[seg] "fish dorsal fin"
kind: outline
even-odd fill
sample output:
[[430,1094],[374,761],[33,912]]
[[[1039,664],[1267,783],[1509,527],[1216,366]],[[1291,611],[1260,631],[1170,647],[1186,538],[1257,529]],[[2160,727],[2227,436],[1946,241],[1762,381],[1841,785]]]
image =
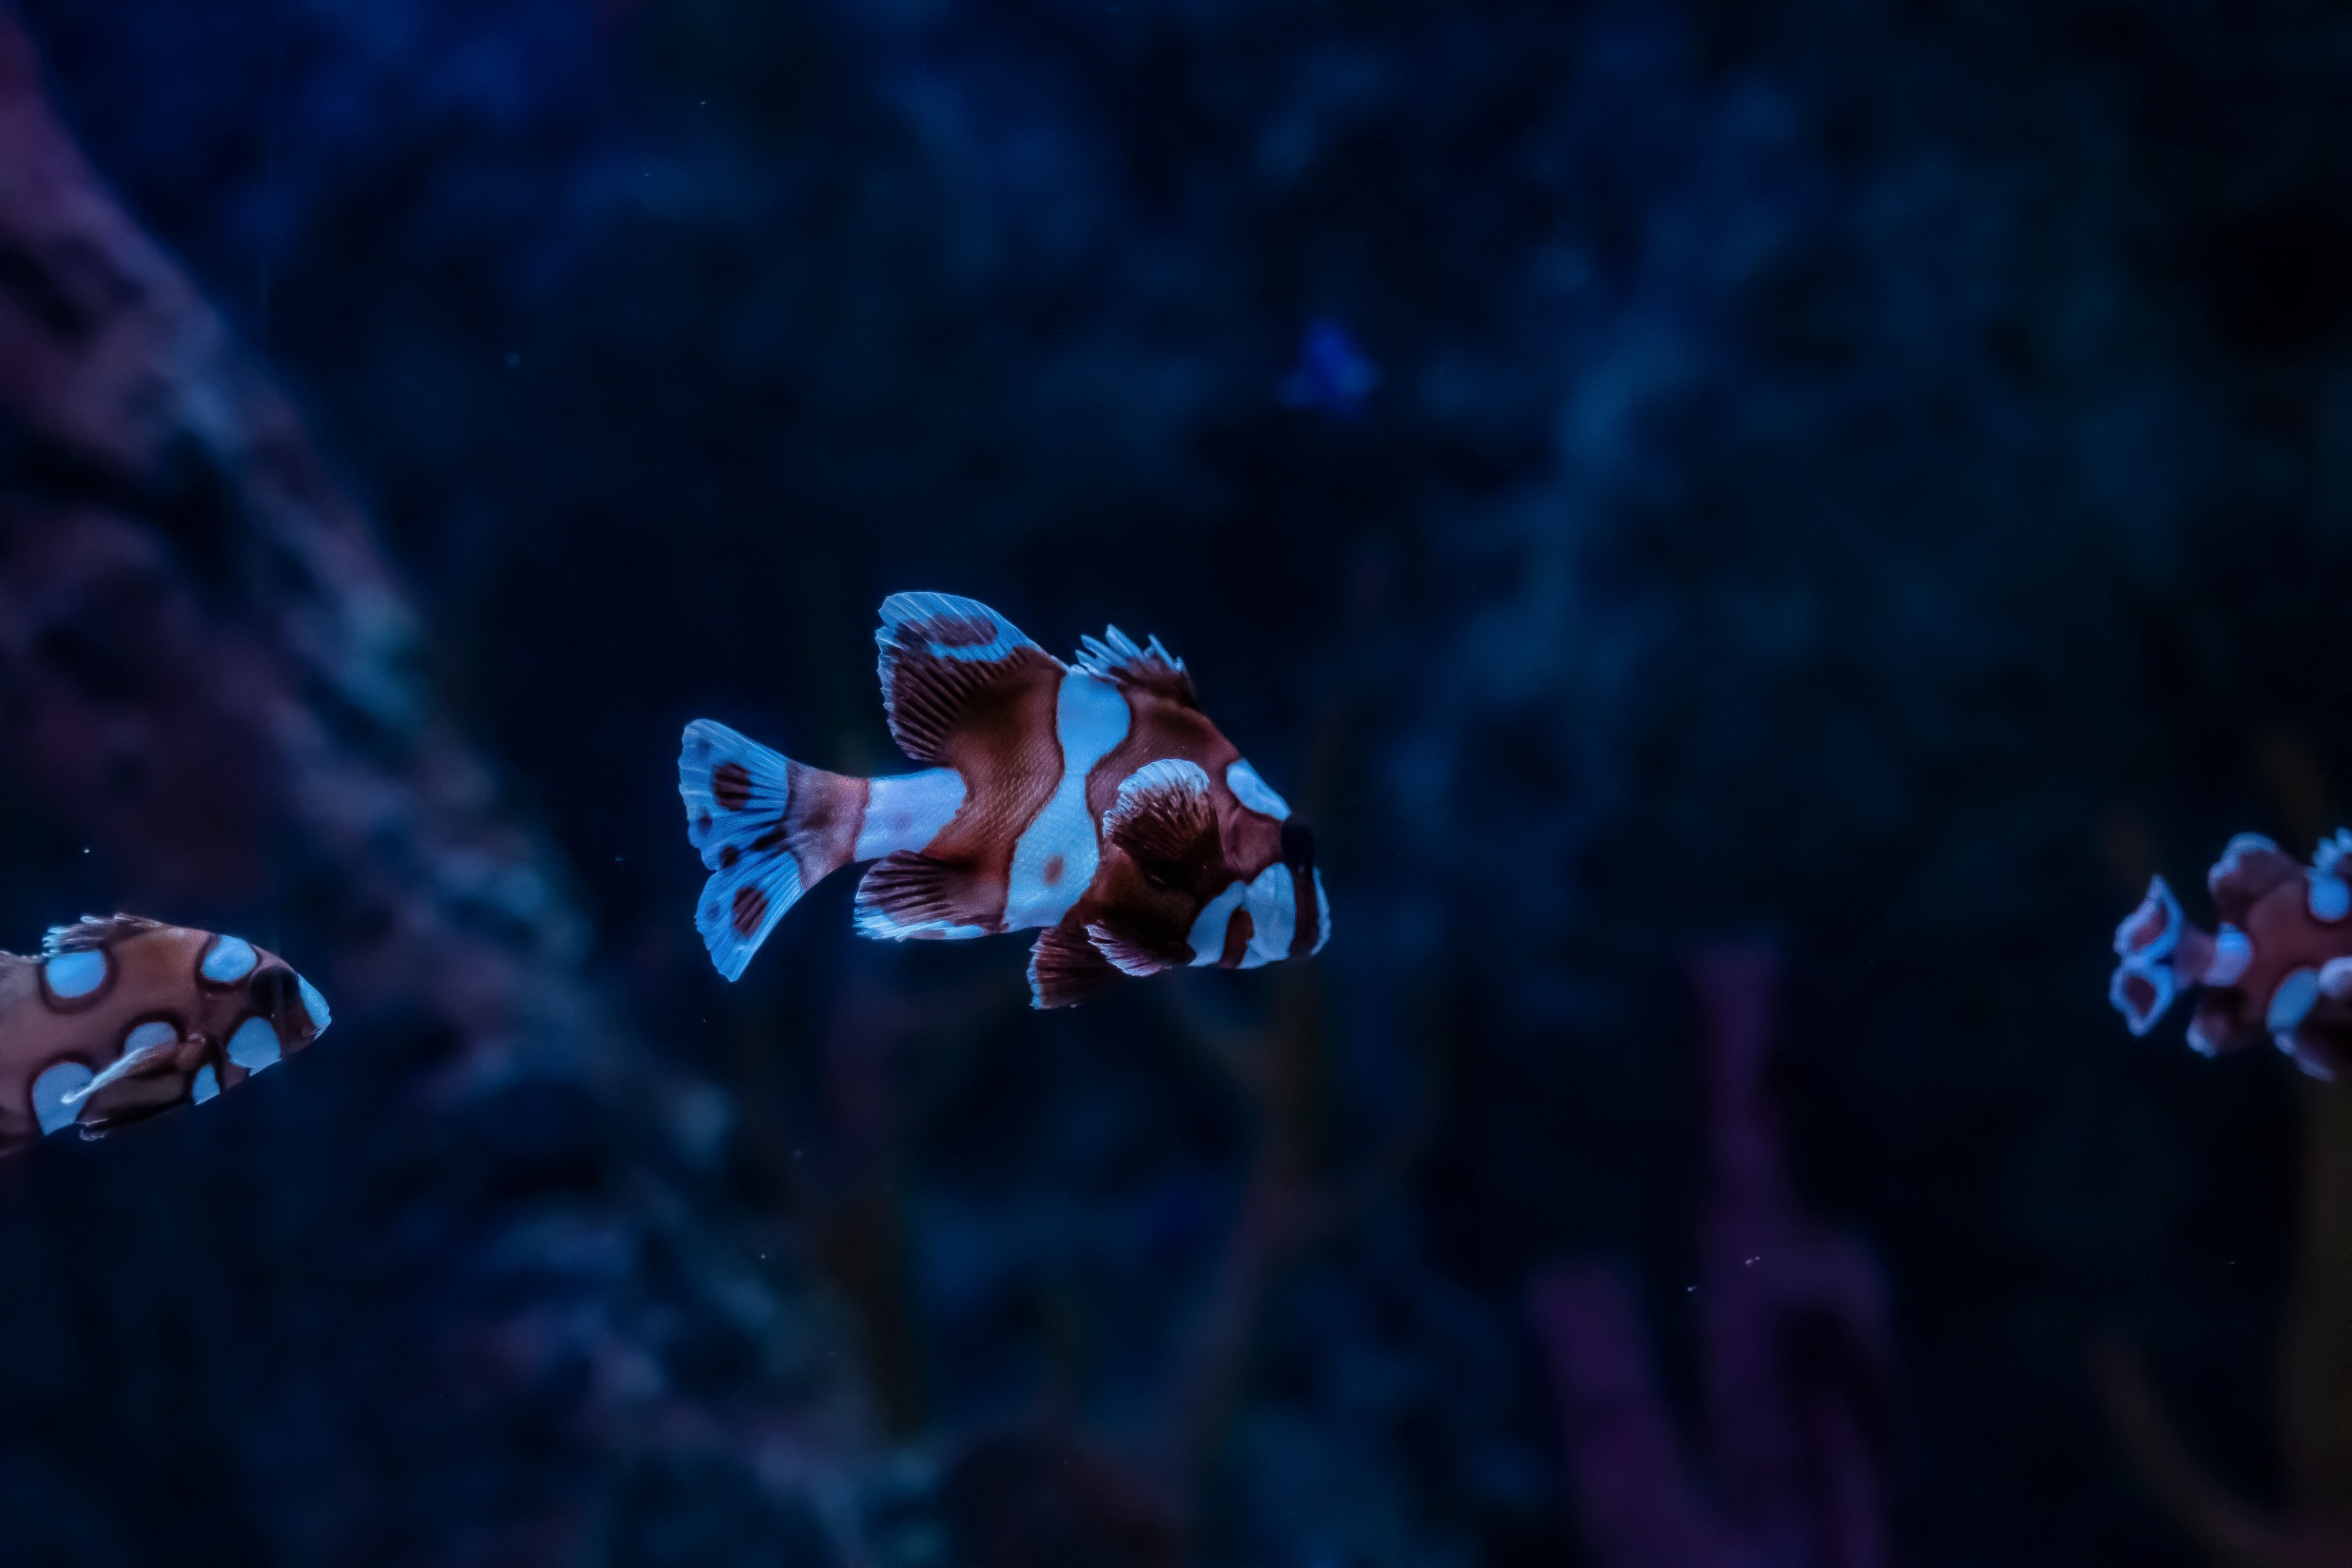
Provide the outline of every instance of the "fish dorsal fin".
[[49,928],[44,938],[42,952],[44,957],[100,949],[113,942],[142,931],[163,929],[162,922],[142,917],[119,913],[104,917],[86,915],[75,924]]
[[1126,688],[1150,692],[1197,710],[1200,704],[1193,683],[1181,659],[1170,654],[1155,635],[1140,647],[1114,625],[1108,627],[1104,637],[1084,637],[1077,663],[1081,669]]
[[919,762],[947,763],[947,742],[980,704],[1008,688],[1045,678],[1058,680],[1067,668],[997,613],[974,600],[939,593],[895,594],[884,602],[876,637],[880,653],[878,670],[887,715],[894,740],[907,755]]
[[1209,777],[1197,763],[1180,759],[1161,759],[1136,771],[1120,784],[1116,798],[1102,816],[1104,840],[1122,849],[1148,872],[1170,880],[1182,880],[1184,874],[1203,865],[1215,855],[1217,829]]
[[1050,1009],[1072,1006],[1099,995],[1119,982],[1120,973],[1083,932],[1066,927],[1055,926],[1042,930],[1033,948],[1028,975],[1034,1008]]
[[2210,871],[2207,884],[2221,919],[2242,928],[2253,903],[2281,884],[2296,879],[2302,874],[2299,866],[2269,838],[2254,834],[2239,834],[2229,842],[2220,861]]

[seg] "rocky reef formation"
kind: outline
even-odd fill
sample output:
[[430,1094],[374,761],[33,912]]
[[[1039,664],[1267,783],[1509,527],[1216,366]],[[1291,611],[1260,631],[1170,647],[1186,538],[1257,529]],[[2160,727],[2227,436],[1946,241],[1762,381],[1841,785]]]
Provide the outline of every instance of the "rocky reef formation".
[[128,219],[58,123],[24,32],[0,10],[0,857],[11,868],[0,911],[18,944],[79,911],[47,903],[61,887],[178,920],[244,929],[292,954],[336,1001],[336,1034],[245,1092],[83,1148],[49,1140],[0,1179],[0,1502],[11,1560],[103,1564],[187,1560],[335,1563],[824,1563],[845,1560],[850,1503],[842,1474],[866,1427],[829,1317],[787,1246],[703,1213],[720,1105],[612,1020],[561,865],[433,694],[415,617],[372,535],[280,396],[176,267]]

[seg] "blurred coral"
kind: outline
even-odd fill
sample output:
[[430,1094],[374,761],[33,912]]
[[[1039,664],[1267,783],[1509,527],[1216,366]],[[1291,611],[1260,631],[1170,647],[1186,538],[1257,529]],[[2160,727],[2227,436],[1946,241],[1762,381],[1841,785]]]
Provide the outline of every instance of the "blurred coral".
[[1780,960],[1769,948],[1709,949],[1691,963],[1703,1022],[1712,1182],[1695,1286],[1706,1436],[1697,1470],[1680,1448],[1663,1394],[1653,1380],[1632,1292],[1617,1269],[1603,1264],[1564,1265],[1542,1275],[1529,1291],[1530,1317],[1548,1356],[1567,1450],[1570,1491],[1589,1547],[1603,1568],[1883,1568],[1895,1560],[1892,1519],[1894,1354],[1877,1270],[1860,1245],[1805,1213],[1789,1184],[1765,1079],[1777,1026]]

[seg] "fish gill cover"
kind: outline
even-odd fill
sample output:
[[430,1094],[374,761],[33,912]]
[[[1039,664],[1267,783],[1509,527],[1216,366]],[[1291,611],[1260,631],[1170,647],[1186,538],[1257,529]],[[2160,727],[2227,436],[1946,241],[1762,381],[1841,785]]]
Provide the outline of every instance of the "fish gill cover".
[[[301,955],[343,1027],[234,1100],[91,1146],[36,1149],[5,1198],[15,1295],[3,1485],[73,1561],[149,1561],[200,1527],[255,1560],[656,1560],[825,1552],[1300,1563],[1557,1563],[1590,1533],[1565,1489],[1524,1287],[1561,1257],[1622,1258],[1677,1392],[1699,1102],[1674,975],[1696,937],[1764,928],[1789,956],[1781,1096],[1803,1208],[1869,1238],[1893,1304],[1902,1446],[1893,1533],[1919,1562],[2192,1561],[2109,1437],[2085,1347],[2120,1323],[2206,1454],[2267,1454],[2258,1363],[2286,1257],[2287,1091],[2251,1057],[2212,1065],[2128,1037],[2098,999],[2115,908],[2245,826],[2302,846],[2341,818],[2347,527],[2344,18],[2329,6],[1706,5],[839,4],[20,0],[83,166],[11,63],[0,353],[0,841],[14,941],[82,908],[142,910]],[[1312,966],[1166,979],[1042,1019],[1001,954],[856,943],[846,879],[812,889],[793,934],[723,990],[696,939],[666,746],[702,712],[851,774],[893,767],[860,645],[886,594],[949,585],[1028,627],[1150,626],[1174,641],[1251,761],[1315,822],[1343,934]]]

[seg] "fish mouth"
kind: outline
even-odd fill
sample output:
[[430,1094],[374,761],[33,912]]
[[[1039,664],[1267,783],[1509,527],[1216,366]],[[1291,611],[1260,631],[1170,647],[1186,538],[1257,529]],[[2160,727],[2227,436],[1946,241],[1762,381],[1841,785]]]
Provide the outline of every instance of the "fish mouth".
[[1282,862],[1303,879],[1311,879],[1314,873],[1315,851],[1314,836],[1310,830],[1294,818],[1286,820],[1281,826],[1280,855]]

